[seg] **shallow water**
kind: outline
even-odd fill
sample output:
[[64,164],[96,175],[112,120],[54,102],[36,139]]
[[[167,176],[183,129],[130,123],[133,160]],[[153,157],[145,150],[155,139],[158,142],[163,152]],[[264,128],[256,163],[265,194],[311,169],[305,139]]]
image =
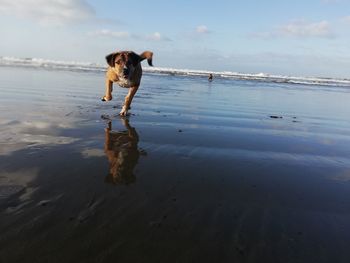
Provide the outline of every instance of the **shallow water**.
[[171,76],[144,74],[140,88],[133,102],[130,117],[123,119],[117,116],[127,89],[115,88],[113,101],[104,103],[99,100],[104,90],[104,74],[0,67],[0,232],[0,262],[193,262],[346,262],[350,259],[347,247],[350,241],[350,105],[350,90],[346,88],[309,86],[223,79],[217,78],[211,83],[204,77]]

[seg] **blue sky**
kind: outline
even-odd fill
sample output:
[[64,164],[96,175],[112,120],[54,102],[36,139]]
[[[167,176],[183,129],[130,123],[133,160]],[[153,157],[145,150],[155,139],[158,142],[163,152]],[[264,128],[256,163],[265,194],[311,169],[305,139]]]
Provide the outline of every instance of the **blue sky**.
[[104,63],[105,55],[115,50],[133,50],[140,53],[145,50],[154,51],[154,64],[159,67],[198,69],[220,71],[231,71],[247,73],[264,73],[305,76],[341,77],[350,78],[350,0],[334,0],[254,1],[250,0],[232,1],[160,1],[156,0],[138,1],[67,0],[0,0],[0,56],[31,57],[60,60]]

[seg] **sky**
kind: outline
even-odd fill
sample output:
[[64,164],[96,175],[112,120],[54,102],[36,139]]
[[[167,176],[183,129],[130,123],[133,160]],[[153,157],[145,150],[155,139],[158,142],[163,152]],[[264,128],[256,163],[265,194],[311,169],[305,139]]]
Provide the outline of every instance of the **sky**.
[[152,0],[144,1],[72,0],[0,0],[0,56],[22,57],[31,57],[56,60],[90,62],[105,64],[105,55],[118,50],[132,50],[138,53],[148,50],[154,51],[154,65],[158,67],[220,71],[228,71],[244,73],[261,73],[285,75],[350,78],[350,0],[295,0],[291,1],[265,0],[227,0],[220,1],[188,0],[168,1]]

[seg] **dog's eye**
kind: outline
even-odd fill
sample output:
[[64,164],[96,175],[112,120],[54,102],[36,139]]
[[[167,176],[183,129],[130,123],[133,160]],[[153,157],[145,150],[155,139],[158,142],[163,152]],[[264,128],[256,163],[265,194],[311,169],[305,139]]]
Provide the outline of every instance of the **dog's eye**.
[[120,63],[120,61],[114,61],[116,62],[114,63],[119,65]]

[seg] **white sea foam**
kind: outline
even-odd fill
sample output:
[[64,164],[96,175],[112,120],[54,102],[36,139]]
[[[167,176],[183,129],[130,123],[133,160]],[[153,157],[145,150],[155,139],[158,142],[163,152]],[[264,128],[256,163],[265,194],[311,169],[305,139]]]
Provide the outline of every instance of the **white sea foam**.
[[[350,87],[350,79],[340,79],[316,77],[303,77],[291,76],[275,75],[264,73],[243,73],[227,71],[218,71],[220,72],[204,70],[180,69],[171,68],[149,67],[144,67],[143,70],[148,73],[174,75],[193,76],[206,77],[211,73],[217,78],[225,78],[241,80],[261,81],[268,82],[297,84],[312,85],[327,86]],[[60,61],[35,58],[0,57],[0,66],[15,66],[61,70],[77,71],[98,72],[103,72],[106,70],[106,66],[95,63],[68,61]]]
[[104,71],[106,67],[93,63],[82,62],[68,61],[62,61],[50,60],[38,58],[26,58],[4,57],[0,57],[0,66],[12,66],[31,67],[36,68],[57,69],[61,70],[84,71]]

